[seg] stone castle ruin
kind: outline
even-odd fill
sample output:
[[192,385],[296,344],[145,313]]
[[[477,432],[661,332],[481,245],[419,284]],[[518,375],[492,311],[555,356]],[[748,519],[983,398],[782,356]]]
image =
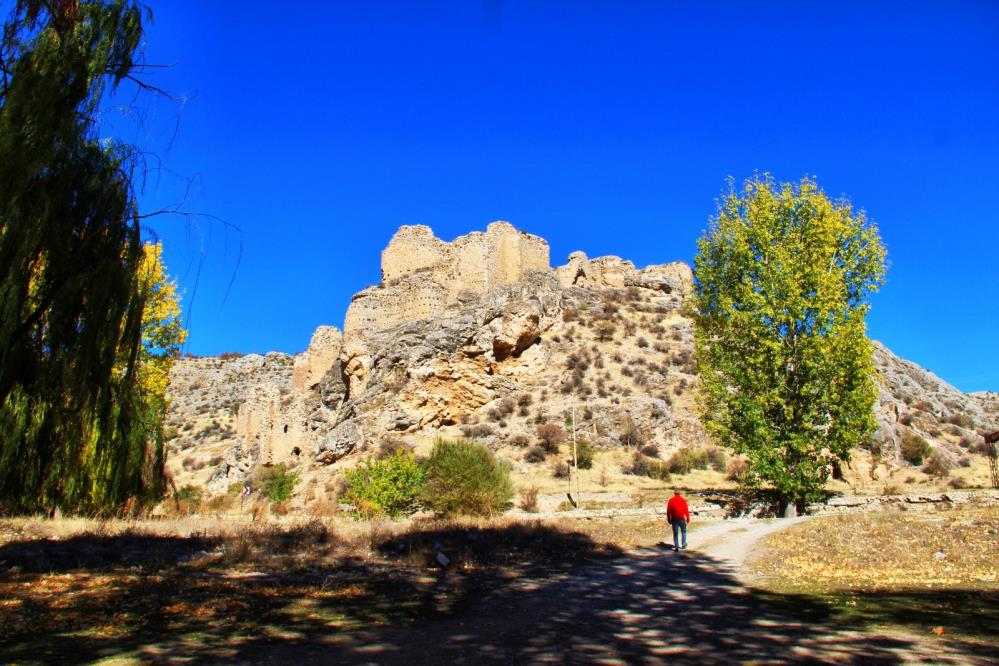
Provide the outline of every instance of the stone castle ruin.
[[690,269],[680,262],[641,269],[615,256],[590,260],[581,252],[572,253],[566,266],[551,268],[548,242],[502,221],[490,223],[484,232],[476,231],[447,242],[437,238],[427,225],[402,226],[381,254],[382,283],[355,294],[347,311],[343,333],[331,325],[318,328],[305,352],[295,357],[289,386],[262,384],[253,388],[239,408],[236,423],[237,443],[226,456],[226,463],[210,484],[215,491],[243,478],[257,465],[309,461],[332,464],[365,444],[365,437],[452,425],[477,410],[528,385],[549,382],[551,345],[537,345],[543,336],[563,330],[563,302],[572,289],[641,288],[663,307],[676,308],[691,287]]
[[473,232],[448,243],[437,238],[430,227],[422,225],[401,226],[382,253],[381,261],[382,283],[355,294],[346,315],[345,332],[346,336],[385,330],[407,321],[426,318],[439,314],[462,294],[480,295],[498,286],[519,282],[529,271],[550,271],[548,244],[544,239],[518,230],[508,222],[499,221],[489,224],[485,232]]

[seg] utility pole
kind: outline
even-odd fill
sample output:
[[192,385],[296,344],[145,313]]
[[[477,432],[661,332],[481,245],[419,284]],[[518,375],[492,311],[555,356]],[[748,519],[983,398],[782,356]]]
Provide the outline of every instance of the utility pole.
[[572,403],[572,465],[576,470],[576,497],[581,505],[583,503],[583,499],[579,489],[579,455],[576,450],[576,403]]

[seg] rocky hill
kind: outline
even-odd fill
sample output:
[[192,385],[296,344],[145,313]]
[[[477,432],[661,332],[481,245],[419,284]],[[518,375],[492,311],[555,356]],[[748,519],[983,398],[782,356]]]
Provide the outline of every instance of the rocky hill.
[[[599,461],[588,480],[606,493],[648,485],[652,480],[624,474],[637,447],[644,447],[646,455],[666,457],[679,449],[709,447],[694,404],[698,383],[693,357],[692,325],[683,308],[693,282],[689,266],[679,262],[640,268],[615,256],[590,259],[578,251],[562,266],[551,269],[547,243],[502,221],[448,243],[437,238],[427,226],[401,227],[382,253],[382,283],[356,294],[346,315],[344,331],[326,326],[317,329],[307,351],[293,358],[275,353],[234,358],[183,358],[176,364],[171,381],[170,467],[178,485],[194,483],[219,494],[250,476],[259,466],[282,463],[300,470],[299,504],[333,499],[338,472],[371,454],[398,446],[427,447],[437,434],[471,437],[484,442],[513,462],[521,486],[560,487],[557,459],[541,459],[533,449],[540,425],[574,423],[577,434],[595,445]],[[995,394],[971,397],[878,344],[874,352],[881,389],[876,409],[879,428],[869,451],[858,453],[847,474],[860,479],[883,480],[908,466],[898,452],[904,436],[919,436],[952,456],[955,466],[972,462],[981,429],[999,428]],[[706,483],[725,483],[720,470]]]

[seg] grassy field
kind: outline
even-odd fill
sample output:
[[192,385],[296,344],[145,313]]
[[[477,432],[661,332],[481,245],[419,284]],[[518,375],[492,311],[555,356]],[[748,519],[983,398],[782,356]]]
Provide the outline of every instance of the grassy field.
[[954,634],[990,641],[999,625],[999,508],[953,508],[929,513],[853,514],[821,517],[769,537],[749,564],[767,600],[793,612],[876,628],[904,628],[941,635]]

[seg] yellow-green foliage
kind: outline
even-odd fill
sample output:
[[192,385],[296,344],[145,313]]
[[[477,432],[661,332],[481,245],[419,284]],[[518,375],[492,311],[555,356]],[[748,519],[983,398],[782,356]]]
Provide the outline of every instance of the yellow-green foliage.
[[169,381],[169,374],[174,358],[188,336],[181,320],[181,310],[176,283],[167,276],[162,257],[162,243],[144,243],[137,279],[140,293],[144,296],[142,319],[142,345],[139,351],[139,365],[138,382],[143,391],[159,400],[164,398]]
[[920,465],[930,454],[932,450],[931,445],[922,437],[912,432],[908,432],[903,435],[900,447],[900,451],[904,459],[912,465]]
[[413,456],[402,448],[387,457],[380,459],[369,459],[346,473],[347,489],[344,498],[351,504],[355,506],[359,514],[368,517],[380,515],[395,517],[415,511],[418,506],[418,498],[424,487],[425,473]]
[[464,440],[448,440],[440,439],[435,442],[431,453],[425,464],[426,476],[426,487],[423,494],[423,502],[435,512],[446,515],[460,514],[489,516],[503,512],[509,507],[514,493],[510,475],[510,463],[500,460],[485,446]]
[[290,498],[299,479],[298,473],[289,471],[284,464],[279,464],[268,467],[262,467],[258,469],[255,480],[261,495],[268,498],[272,502],[282,502]]
[[885,271],[885,252],[875,227],[846,200],[831,201],[814,181],[806,178],[797,183],[777,183],[766,174],[749,179],[739,192],[733,187],[721,199],[709,228],[699,241],[695,267],[695,340],[703,387],[702,406],[707,427],[718,442],[747,457],[749,470],[742,478],[750,485],[770,484],[788,499],[802,500],[815,497],[827,479],[832,461],[847,459],[852,448],[868,440],[873,429],[874,371],[865,325],[868,295],[881,285]]
[[98,114],[106,93],[135,72],[147,13],[137,2],[104,0],[64,3],[29,0],[10,4],[0,40],[4,70],[0,109],[0,318],[0,512],[36,512],[58,507],[67,512],[131,511],[160,497],[163,487],[162,398],[166,375],[163,363],[151,359],[171,348],[146,337],[147,326],[157,315],[159,273],[146,258],[132,175],[140,152],[107,137]]

